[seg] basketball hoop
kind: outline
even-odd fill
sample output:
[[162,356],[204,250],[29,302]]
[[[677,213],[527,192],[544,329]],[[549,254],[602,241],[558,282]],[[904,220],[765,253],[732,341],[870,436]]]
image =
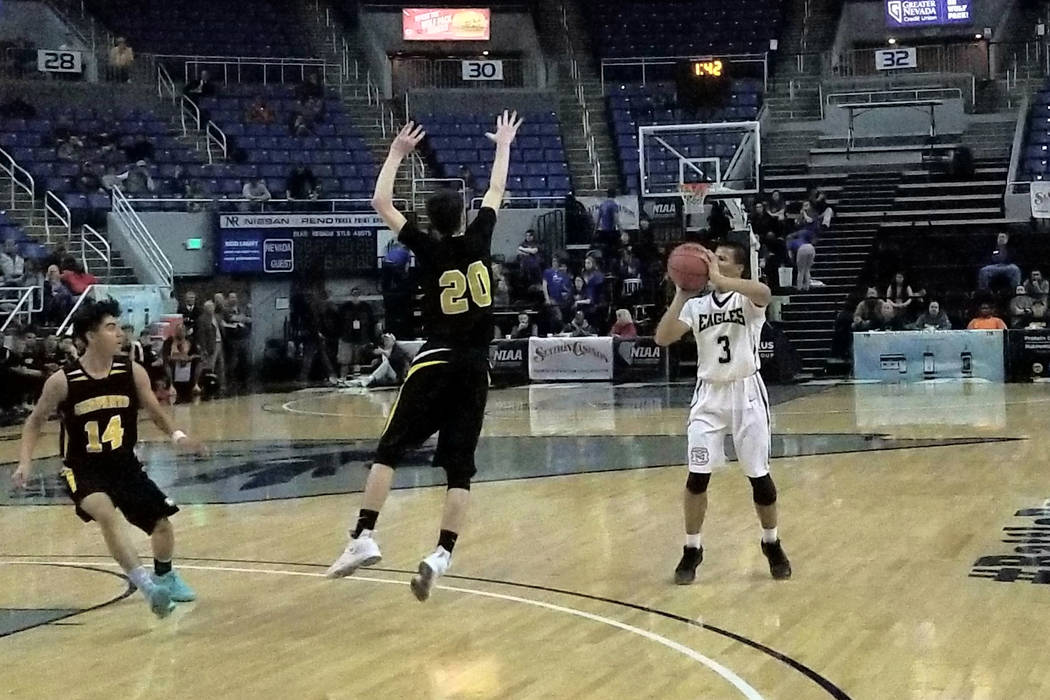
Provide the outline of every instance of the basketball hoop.
[[680,188],[680,194],[687,209],[695,211],[703,206],[712,183],[704,182],[696,182],[694,183],[681,183]]

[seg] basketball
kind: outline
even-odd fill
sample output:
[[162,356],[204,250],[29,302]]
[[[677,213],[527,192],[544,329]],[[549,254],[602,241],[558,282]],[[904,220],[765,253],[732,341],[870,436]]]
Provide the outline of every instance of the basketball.
[[686,291],[694,292],[702,289],[708,284],[708,266],[701,253],[702,245],[695,243],[684,243],[675,248],[670,255],[668,261],[668,274],[678,287]]

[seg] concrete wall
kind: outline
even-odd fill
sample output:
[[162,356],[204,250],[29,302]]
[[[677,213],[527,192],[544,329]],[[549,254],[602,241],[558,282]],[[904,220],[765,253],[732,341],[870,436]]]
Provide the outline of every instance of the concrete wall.
[[[209,213],[159,212],[139,212],[140,217],[174,267],[175,277],[198,276],[208,276],[214,274],[215,266],[214,233],[214,215]],[[186,250],[185,241],[191,238],[202,238],[203,246],[201,250]],[[110,214],[110,226],[113,226],[113,218]]]
[[[854,122],[854,137],[929,135],[930,121],[928,107],[900,107],[865,110],[857,110]],[[959,134],[964,132],[969,119],[965,113],[963,100],[957,98],[943,100],[943,104],[935,107],[935,126],[937,134]],[[848,110],[831,105],[826,108],[825,117],[821,124],[821,131],[830,136],[839,136],[845,138],[848,133]]]
[[63,45],[83,52],[85,78],[95,81],[97,72],[93,56],[88,47],[77,39],[69,27],[48,7],[42,3],[23,0],[8,0],[0,3],[0,41],[29,40],[39,48],[56,49]]
[[521,112],[558,111],[558,96],[556,92],[545,90],[497,89],[489,90],[446,89],[417,89],[409,92],[409,109],[412,114],[431,112],[471,113],[488,112],[492,114],[494,123],[496,115],[504,109],[517,110]]

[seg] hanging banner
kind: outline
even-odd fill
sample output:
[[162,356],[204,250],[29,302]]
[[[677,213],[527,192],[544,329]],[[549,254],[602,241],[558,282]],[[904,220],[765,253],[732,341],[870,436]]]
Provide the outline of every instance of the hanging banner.
[[1032,215],[1035,218],[1050,218],[1050,182],[1046,181],[1034,181],[1030,183],[1030,192]]
[[657,345],[653,337],[642,337],[634,339],[614,339],[614,381],[640,381],[665,377],[665,362],[667,349]]

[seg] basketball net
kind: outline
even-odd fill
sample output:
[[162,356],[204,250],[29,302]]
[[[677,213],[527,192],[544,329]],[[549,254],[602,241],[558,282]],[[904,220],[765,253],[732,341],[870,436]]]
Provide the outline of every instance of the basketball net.
[[687,211],[696,211],[702,209],[712,184],[707,182],[697,182],[695,183],[682,183],[680,187],[680,194]]

